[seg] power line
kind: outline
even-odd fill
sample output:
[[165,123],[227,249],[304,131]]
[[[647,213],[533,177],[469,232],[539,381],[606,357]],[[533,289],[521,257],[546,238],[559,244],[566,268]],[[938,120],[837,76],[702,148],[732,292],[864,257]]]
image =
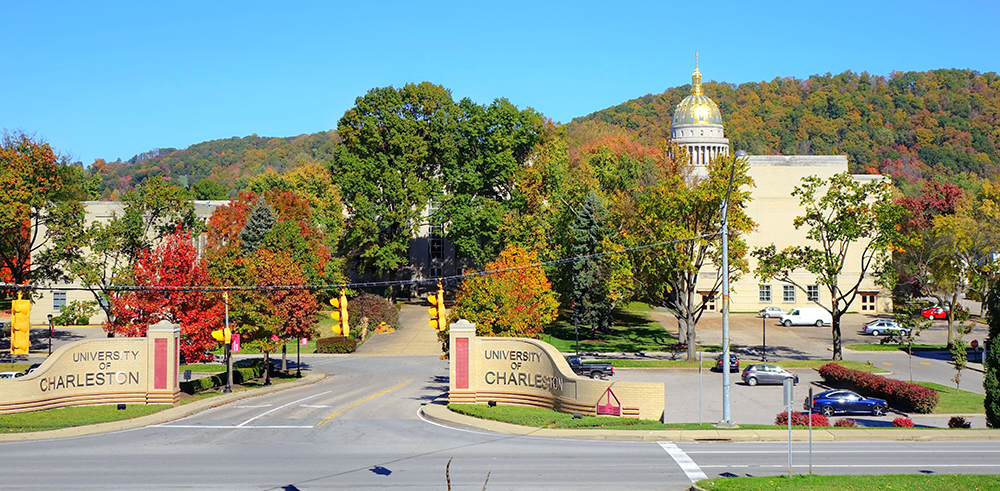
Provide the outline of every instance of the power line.
[[[313,285],[301,284],[296,285],[198,286],[152,286],[130,285],[91,286],[75,285],[54,286],[50,284],[26,284],[0,283],[0,290],[29,291],[92,291],[97,289],[114,292],[208,292],[273,291],[289,291],[302,290],[315,291],[349,289],[362,290],[398,286],[412,286],[438,283],[438,277],[413,280],[377,281],[354,283]],[[539,262],[500,269],[478,271],[456,275],[441,277],[442,283],[459,282],[468,278],[506,273],[530,268],[566,264],[587,259],[598,259],[613,255],[666,246],[672,244],[717,236],[721,232],[715,232],[690,237],[631,247],[611,251]]]

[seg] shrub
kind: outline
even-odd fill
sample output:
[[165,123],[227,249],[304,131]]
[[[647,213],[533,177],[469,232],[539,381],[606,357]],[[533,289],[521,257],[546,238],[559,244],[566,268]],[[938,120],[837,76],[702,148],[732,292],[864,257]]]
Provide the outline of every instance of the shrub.
[[971,423],[967,421],[964,417],[958,416],[954,416],[949,419],[948,424],[948,428],[971,428]]
[[399,309],[387,299],[380,296],[368,293],[364,293],[348,301],[348,313],[352,326],[356,325],[360,327],[363,316],[369,318],[369,331],[371,331],[382,322],[387,323],[395,329],[399,329],[402,327],[399,322]]
[[826,382],[841,382],[849,384],[864,394],[886,399],[892,405],[904,407],[918,413],[928,413],[938,404],[938,395],[935,390],[915,384],[888,378],[870,373],[846,368],[838,364],[830,363],[817,369]]
[[[792,426],[809,426],[809,417],[805,412],[792,412]],[[829,427],[829,421],[827,417],[817,413],[811,414],[812,426],[817,427]],[[787,411],[776,414],[775,425],[787,426],[788,422]]]
[[[180,390],[188,394],[195,394],[202,391],[226,385],[227,372],[223,372],[212,376],[186,381],[180,382]],[[258,362],[249,367],[233,367],[233,384],[241,384],[246,381],[260,377],[263,373],[263,362]]]
[[894,427],[899,427],[910,428],[914,427],[914,424],[910,418],[906,417],[898,417],[893,420]]
[[856,420],[849,418],[843,418],[835,421],[834,427],[857,427]]
[[334,336],[336,337],[322,338],[317,340],[315,353],[351,353],[355,351],[357,343],[355,340],[343,337],[344,336]]

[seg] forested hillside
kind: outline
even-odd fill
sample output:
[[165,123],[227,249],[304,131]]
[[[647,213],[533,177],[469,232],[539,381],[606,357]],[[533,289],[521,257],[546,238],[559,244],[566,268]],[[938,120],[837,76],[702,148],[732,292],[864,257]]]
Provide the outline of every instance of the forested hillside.
[[[894,72],[887,77],[849,72],[811,76],[807,79],[777,78],[769,82],[735,84],[705,82],[702,89],[717,103],[723,115],[725,131],[733,150],[745,150],[752,154],[848,155],[852,172],[889,174],[906,194],[914,194],[924,179],[968,172],[992,179],[1000,178],[1000,78],[995,72],[981,73],[972,70],[942,69],[923,72]],[[183,150],[161,149],[138,155],[125,162],[95,161],[90,170],[102,174],[101,199],[114,199],[149,176],[162,175],[188,188],[205,178],[221,185],[211,188],[232,197],[254,176],[270,169],[280,173],[308,162],[329,162],[339,139],[333,130],[293,137],[270,138],[254,135],[200,143]],[[690,84],[655,95],[650,94],[572,121],[566,127],[571,157],[609,133],[625,133],[642,143],[654,146],[669,138],[672,115],[677,104],[690,93]]]
[[101,158],[91,165],[90,171],[100,173],[103,182],[100,192],[102,199],[117,200],[121,194],[140,184],[149,177],[160,175],[186,188],[194,186],[201,180],[208,179],[222,186],[229,197],[235,197],[237,191],[243,189],[252,177],[271,169],[279,173],[313,162],[326,162],[332,158],[333,150],[339,140],[333,130],[293,137],[261,137],[255,134],[242,138],[236,137],[199,143],[182,150],[172,149],[158,149],[138,155],[127,161],[106,162]]
[[[846,72],[836,75],[814,75],[805,80],[780,78],[765,82],[736,85],[716,82],[703,83],[703,89],[719,106],[732,150],[745,150],[752,154],[847,154],[853,172],[891,174],[901,187],[906,188],[927,177],[971,171],[983,177],[996,178],[1000,169],[1000,79],[995,72],[981,73],[972,70],[942,69],[924,72],[894,72],[888,77]],[[661,138],[669,139],[669,130],[674,108],[691,90],[690,84],[655,95],[647,95],[575,120],[567,126],[575,142],[582,143],[605,126],[623,128],[650,144]]]

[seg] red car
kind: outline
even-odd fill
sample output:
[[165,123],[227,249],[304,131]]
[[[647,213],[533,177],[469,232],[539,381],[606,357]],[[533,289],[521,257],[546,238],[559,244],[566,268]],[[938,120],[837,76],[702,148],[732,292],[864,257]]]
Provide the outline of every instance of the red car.
[[946,319],[948,316],[948,310],[942,308],[938,306],[933,306],[922,309],[921,314],[924,318],[931,319]]

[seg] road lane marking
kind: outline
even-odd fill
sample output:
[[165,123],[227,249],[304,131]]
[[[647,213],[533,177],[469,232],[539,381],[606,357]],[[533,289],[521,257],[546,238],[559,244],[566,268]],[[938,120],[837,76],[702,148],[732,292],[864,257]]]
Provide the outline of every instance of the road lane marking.
[[922,365],[930,365],[930,363],[928,362],[918,362]]
[[891,366],[892,364],[893,363],[887,362],[882,362],[883,365]]
[[329,393],[333,391],[328,391],[316,394],[288,403],[265,412],[259,415],[249,419],[235,426],[242,427],[255,420],[270,413],[281,409],[291,405],[300,403],[303,401]]
[[270,407],[274,405],[272,404],[266,404],[262,405],[239,405],[234,407],[241,408],[259,408]]
[[205,425],[185,425],[163,424],[151,425],[155,427],[175,428],[194,429],[310,429],[314,426],[285,426],[277,425],[255,426],[241,426]]
[[692,483],[703,479],[707,479],[707,476],[701,469],[684,451],[677,447],[675,443],[671,442],[657,442],[673,459],[685,473]]
[[301,404],[300,407],[311,408],[328,408],[332,406],[326,405],[313,405]]
[[410,383],[416,379],[412,378],[398,385],[357,401],[331,414],[315,425],[316,428],[320,427],[341,414],[363,403],[371,400],[398,389]]
[[[996,464],[944,464],[934,463],[932,464],[843,464],[835,465],[831,464],[825,465],[813,464],[812,468],[882,468],[886,467],[897,468],[909,468],[926,469],[932,467],[959,467],[963,468],[986,467],[996,467]],[[775,468],[788,469],[787,464],[751,465],[746,464],[739,464],[735,465],[704,465],[703,468]],[[793,465],[793,467],[805,468],[807,466],[801,465]]]

